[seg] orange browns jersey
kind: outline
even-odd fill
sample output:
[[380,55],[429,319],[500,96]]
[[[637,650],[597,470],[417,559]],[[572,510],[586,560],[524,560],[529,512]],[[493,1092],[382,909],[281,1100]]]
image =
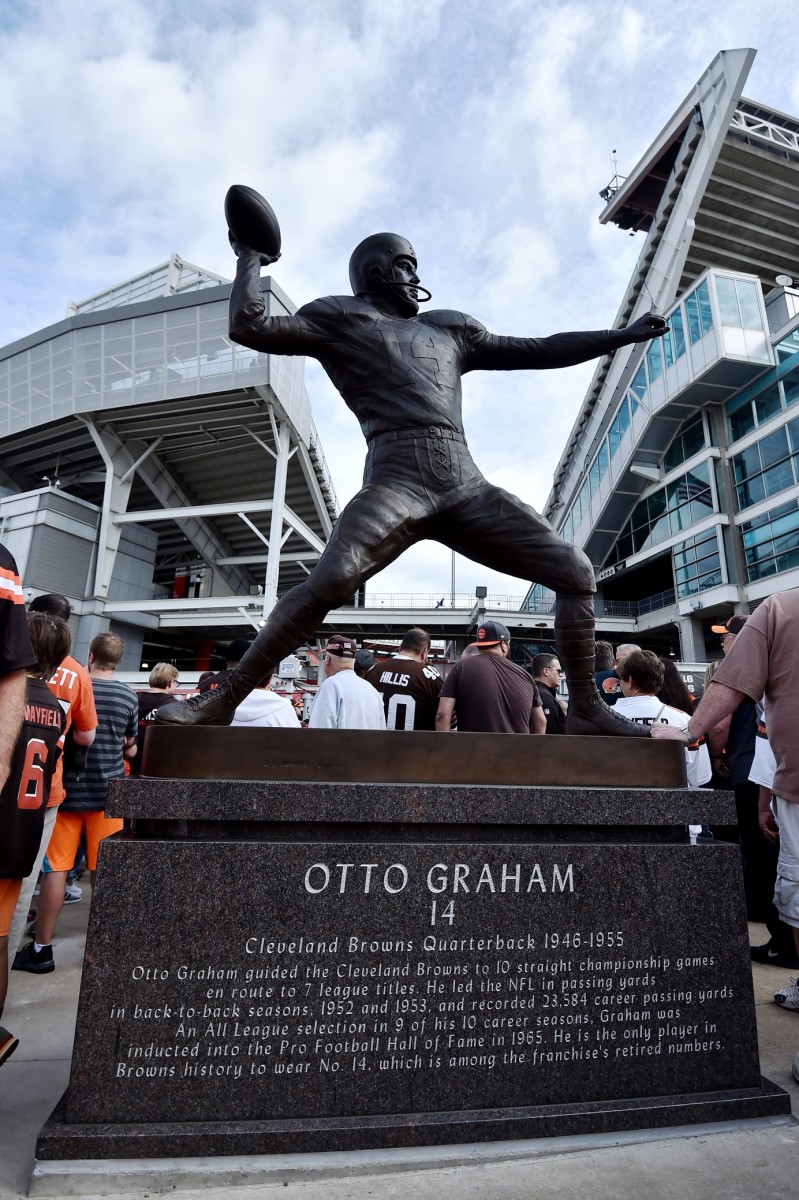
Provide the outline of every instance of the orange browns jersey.
[[[66,731],[71,727],[81,732],[89,732],[97,727],[98,722],[91,680],[86,669],[70,656],[66,656],[47,685],[59,701],[66,717]],[[63,770],[63,758],[59,757],[51,785],[48,807],[59,805],[65,796],[62,778]]]

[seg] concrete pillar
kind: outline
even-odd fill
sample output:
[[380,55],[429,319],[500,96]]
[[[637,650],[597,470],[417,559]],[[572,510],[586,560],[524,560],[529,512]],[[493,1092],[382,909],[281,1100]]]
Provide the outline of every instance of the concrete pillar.
[[93,595],[107,599],[116,556],[121,536],[121,526],[115,523],[114,516],[125,513],[134,476],[134,462],[133,457],[118,437],[104,430],[99,430],[89,418],[84,418],[84,422],[103,460],[106,476],[97,545]]
[[89,648],[92,641],[99,634],[111,631],[118,634],[125,642],[125,649],[119,669],[127,671],[139,671],[144,638],[144,629],[112,620],[103,614],[104,606],[101,601],[97,600],[83,605],[84,611],[78,616],[73,616],[72,624],[77,626],[73,641],[72,655],[83,665],[87,667]]
[[284,512],[288,464],[290,456],[290,426],[286,419],[279,423],[276,433],[276,458],[269,540],[268,556],[265,577],[262,611],[264,619],[268,617],[276,603],[283,536]]
[[702,619],[688,614],[680,618],[676,623],[679,629],[681,646],[680,659],[684,662],[695,662],[699,663],[707,661],[704,637],[704,625]]
[[96,602],[91,605],[84,605],[84,610],[77,618],[77,629],[74,639],[72,654],[80,663],[86,666],[88,662],[89,646],[94,637],[109,630],[110,626],[110,620],[102,614],[103,605]]

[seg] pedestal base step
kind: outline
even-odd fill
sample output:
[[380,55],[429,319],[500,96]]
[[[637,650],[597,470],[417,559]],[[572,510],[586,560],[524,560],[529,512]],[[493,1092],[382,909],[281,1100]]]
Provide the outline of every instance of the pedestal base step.
[[789,1094],[764,1077],[760,1087],[697,1094],[497,1109],[345,1117],[278,1120],[117,1124],[66,1124],[63,1099],[38,1136],[36,1160],[137,1159],[286,1154],[399,1147],[436,1146],[515,1139],[564,1137],[780,1117],[790,1118],[791,1107]]

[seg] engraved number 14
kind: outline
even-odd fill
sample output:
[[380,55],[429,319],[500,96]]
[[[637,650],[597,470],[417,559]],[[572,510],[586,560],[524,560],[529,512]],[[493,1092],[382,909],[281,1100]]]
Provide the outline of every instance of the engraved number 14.
[[452,926],[454,919],[454,899],[445,904],[440,913],[437,913],[437,899],[432,900],[431,917],[431,926],[435,926],[438,920],[446,921]]

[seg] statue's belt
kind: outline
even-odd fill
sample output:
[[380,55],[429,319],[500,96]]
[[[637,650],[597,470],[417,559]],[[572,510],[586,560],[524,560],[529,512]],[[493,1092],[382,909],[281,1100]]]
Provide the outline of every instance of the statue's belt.
[[378,434],[368,440],[370,448],[393,442],[407,440],[440,440],[455,441],[466,444],[465,436],[460,432],[447,427],[418,427],[411,429],[391,431]]

